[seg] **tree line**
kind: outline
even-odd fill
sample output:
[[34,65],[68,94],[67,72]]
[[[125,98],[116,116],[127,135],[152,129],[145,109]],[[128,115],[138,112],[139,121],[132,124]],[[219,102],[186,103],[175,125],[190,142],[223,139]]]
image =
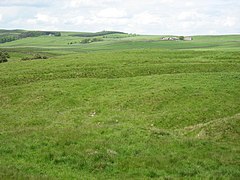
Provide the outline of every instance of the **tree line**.
[[61,33],[59,32],[43,31],[25,31],[27,32],[23,32],[18,34],[5,33],[0,35],[0,43],[10,42],[13,41],[24,38],[31,37],[36,37],[46,35],[61,36]]
[[127,33],[115,31],[100,31],[102,32],[90,33],[85,33],[77,34],[73,34],[70,36],[85,37],[89,37],[102,36],[112,34],[127,34]]

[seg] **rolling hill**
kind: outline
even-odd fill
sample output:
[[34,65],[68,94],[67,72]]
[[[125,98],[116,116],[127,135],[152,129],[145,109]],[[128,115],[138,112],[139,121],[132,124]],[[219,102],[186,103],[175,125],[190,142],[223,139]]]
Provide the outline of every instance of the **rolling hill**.
[[[240,175],[239,155],[240,151],[240,50],[240,35],[204,36],[193,36],[193,41],[160,41],[163,36],[153,35],[137,35],[118,33],[103,35],[103,41],[84,44],[80,43],[86,37],[72,36],[77,32],[61,32],[61,36],[48,36],[30,37],[0,44],[0,49],[9,52],[10,58],[7,63],[0,63],[0,144],[0,179],[153,179],[237,179]],[[45,59],[23,60],[21,58],[32,57],[37,54],[49,57]]]

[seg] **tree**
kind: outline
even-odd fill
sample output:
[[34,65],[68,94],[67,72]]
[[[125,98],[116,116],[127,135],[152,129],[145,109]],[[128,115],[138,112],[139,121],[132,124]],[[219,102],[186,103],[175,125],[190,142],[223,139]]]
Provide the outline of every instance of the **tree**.
[[92,42],[91,41],[91,39],[87,38],[85,39],[84,39],[80,42],[84,44]]
[[54,35],[57,36],[61,36],[61,33],[59,32],[55,32]]
[[180,36],[179,39],[180,40],[184,40],[184,36]]
[[8,53],[4,51],[0,51],[0,63],[3,63],[8,61],[7,58],[11,58],[10,57]]

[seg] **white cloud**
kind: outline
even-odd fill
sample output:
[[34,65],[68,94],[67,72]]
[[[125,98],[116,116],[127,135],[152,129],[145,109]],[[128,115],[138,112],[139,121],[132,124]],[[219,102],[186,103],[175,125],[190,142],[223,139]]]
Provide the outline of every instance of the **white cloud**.
[[0,13],[0,21],[2,21],[2,15]]
[[6,7],[15,6],[24,6],[35,7],[39,7],[48,6],[51,1],[47,0],[32,0],[28,1],[24,0],[1,0],[0,3],[0,7],[3,6],[8,6]]
[[232,27],[237,24],[238,19],[235,17],[227,17],[223,19],[223,25],[225,26]]
[[155,24],[153,23],[157,24],[161,22],[161,18],[157,15],[154,15],[146,11],[147,12],[143,12],[139,14],[134,15],[132,19],[133,24],[134,22],[138,24],[148,25],[149,24]]
[[63,20],[64,24],[69,24],[72,25],[70,24],[77,25],[82,25],[83,24],[85,20],[84,16],[74,16],[76,17],[67,18]]
[[58,25],[56,24],[60,23],[59,19],[56,17],[50,15],[39,13],[33,18],[29,19],[26,20],[26,23],[30,25],[34,25],[43,26],[43,27],[45,26],[54,27],[52,28],[57,29],[52,25]]
[[95,6],[95,3],[93,1],[83,0],[70,0],[68,4],[66,4],[70,7],[74,8],[78,8],[82,6]]
[[55,24],[53,23],[58,23],[59,22],[58,18],[44,14],[37,14],[36,16],[36,20],[40,22],[48,23]]
[[55,29],[66,30],[85,31],[114,30],[125,31],[134,33],[157,34],[174,34],[178,35],[199,34],[206,34],[211,33],[215,34],[236,33],[240,33],[240,19],[239,15],[240,7],[240,0],[200,0],[186,0],[182,1],[176,0],[71,0],[67,1],[63,0],[4,0],[0,0],[0,11],[4,18],[0,15],[1,27],[6,28],[44,29],[50,28]]
[[109,4],[115,3],[121,1],[119,0],[69,0],[71,1],[66,1],[66,7],[76,8],[87,7],[100,7],[107,6]]
[[186,11],[179,13],[178,17],[177,15],[178,20],[187,21],[193,21],[206,20],[208,18],[207,15],[200,13],[196,10],[188,10],[190,11]]
[[105,18],[122,18],[126,16],[127,16],[127,15],[126,11],[120,9],[114,8],[106,8],[108,9],[104,9],[100,11],[97,15],[97,16]]

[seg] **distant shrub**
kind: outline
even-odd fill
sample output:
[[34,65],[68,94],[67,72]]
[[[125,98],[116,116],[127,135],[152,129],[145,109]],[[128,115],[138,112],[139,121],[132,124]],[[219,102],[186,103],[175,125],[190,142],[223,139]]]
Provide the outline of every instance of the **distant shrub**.
[[27,60],[31,60],[44,59],[49,59],[47,58],[49,57],[38,54],[34,54],[33,57],[24,57],[20,60],[26,61]]
[[93,38],[92,41],[93,42],[103,41],[103,39],[101,38]]
[[84,39],[80,42],[84,44],[94,42],[103,41],[103,39],[101,38],[95,38],[89,39],[91,38],[88,38]]
[[80,42],[84,44],[92,42],[91,41],[91,39],[90,39],[86,38],[88,39],[84,39]]
[[24,57],[20,59],[23,61],[30,60],[33,58],[28,57]]
[[3,63],[8,61],[8,58],[10,58],[10,56],[7,52],[3,51],[0,51],[0,63]]
[[34,59],[42,59],[42,56],[39,54],[35,54],[33,58]]
[[76,42],[69,42],[68,45],[70,45],[80,43],[85,44],[95,42],[103,41],[103,38],[97,37],[99,38],[96,37],[94,38],[86,38],[78,42],[74,41]]

